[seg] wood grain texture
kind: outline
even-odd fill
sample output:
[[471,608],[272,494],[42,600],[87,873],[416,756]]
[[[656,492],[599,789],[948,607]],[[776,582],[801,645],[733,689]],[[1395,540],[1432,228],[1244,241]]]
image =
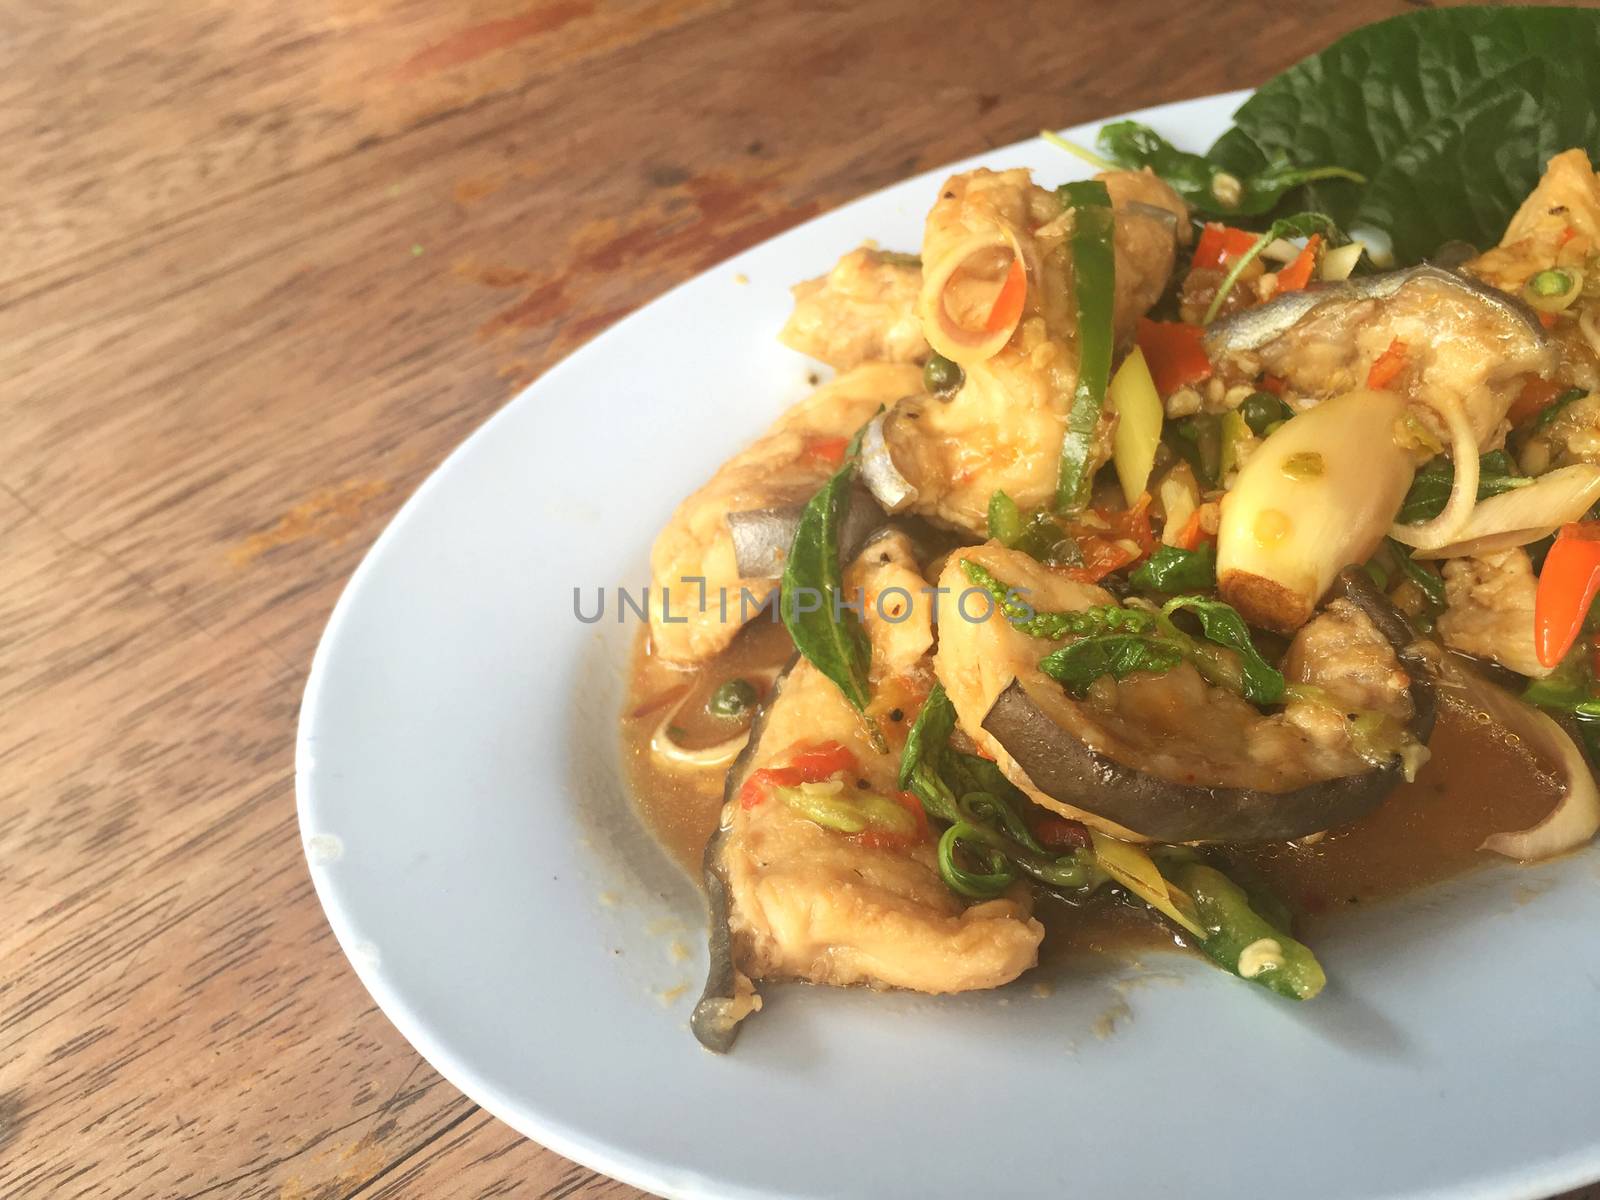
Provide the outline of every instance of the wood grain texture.
[[777,0],[45,0],[0,10],[0,695],[0,1195],[15,1200],[89,1196],[299,1200],[638,1196],[513,1135],[442,1081],[384,1021],[344,963],[315,902],[294,829],[291,758],[297,704],[316,639],[343,582],[397,505],[465,434],[553,362],[644,301],[738,249],[912,172],[1057,125],[1255,82],[1349,28],[1405,8],[1393,0],[1182,7],[1160,0],[979,6],[957,0],[783,3]]

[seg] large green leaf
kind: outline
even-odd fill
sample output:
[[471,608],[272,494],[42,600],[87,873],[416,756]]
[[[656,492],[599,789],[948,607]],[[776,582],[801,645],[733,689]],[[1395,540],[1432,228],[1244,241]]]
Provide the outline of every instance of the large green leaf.
[[1336,180],[1315,183],[1315,206],[1342,220],[1386,230],[1400,262],[1418,261],[1452,239],[1484,247],[1497,242],[1510,216],[1536,182],[1549,155],[1575,145],[1600,158],[1600,11],[1571,8],[1463,8],[1409,13],[1356,31],[1263,85],[1235,114],[1237,128],[1220,139],[1207,156],[1245,174],[1280,155],[1299,167],[1336,164],[1368,177],[1365,190]]

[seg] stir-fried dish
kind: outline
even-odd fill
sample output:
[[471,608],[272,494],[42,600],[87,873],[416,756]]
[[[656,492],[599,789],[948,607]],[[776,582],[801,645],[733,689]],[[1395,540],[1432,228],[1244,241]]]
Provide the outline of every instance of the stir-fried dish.
[[1036,965],[1046,933],[1130,920],[1285,998],[1313,999],[1326,979],[1296,920],[1456,872],[1487,856],[1537,861],[1585,844],[1600,827],[1600,799],[1588,759],[1600,741],[1600,387],[1600,181],[1584,148],[1554,154],[1493,247],[1443,246],[1426,261],[1387,261],[1380,230],[1356,239],[1320,210],[1272,216],[1289,188],[1365,178],[1347,166],[1280,170],[1276,194],[1249,213],[1260,181],[1245,180],[1123,123],[1102,134],[1094,178],[1053,186],[1023,169],[960,172],[931,193],[921,247],[854,249],[822,277],[798,285],[783,343],[837,371],[679,506],[654,546],[652,619],[636,653],[624,732],[643,809],[667,844],[703,865],[711,912],[712,973],[692,1026],[706,1046],[725,1050],[772,980],[951,993],[1003,986]]

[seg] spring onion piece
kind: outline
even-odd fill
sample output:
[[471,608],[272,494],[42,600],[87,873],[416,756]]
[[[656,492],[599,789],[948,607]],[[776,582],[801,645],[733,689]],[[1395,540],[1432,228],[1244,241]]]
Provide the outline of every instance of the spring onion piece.
[[1142,351],[1136,346],[1111,379],[1106,396],[1118,418],[1113,441],[1113,462],[1127,504],[1131,507],[1145,490],[1160,441],[1164,418],[1163,406]]
[[1058,193],[1075,214],[1071,242],[1079,356],[1079,370],[1063,445],[1056,504],[1062,511],[1085,507],[1091,486],[1090,468],[1094,439],[1105,401],[1113,350],[1113,319],[1115,292],[1115,270],[1113,246],[1114,220],[1108,191],[1102,182],[1086,181],[1063,185]]
[[771,793],[803,817],[825,828],[847,834],[861,833],[869,829],[901,837],[914,837],[917,831],[917,820],[910,811],[890,798],[866,791],[847,791],[842,780],[805,782],[792,786],[774,786]]
[[1118,169],[1117,164],[1078,144],[1073,142],[1050,130],[1041,130],[1039,136],[1045,142],[1078,158],[1092,166],[1098,171],[1112,171]]
[[938,848],[941,873],[952,890],[971,896],[986,885],[961,868],[954,853],[958,843],[975,856],[980,847],[991,878],[1003,875],[1002,860],[1012,869],[1006,884],[1020,872],[1056,891],[1080,895],[1105,881],[1088,850],[1053,855],[1035,837],[1018,810],[1028,802],[992,761],[955,750],[948,743],[957,718],[943,687],[936,685],[910,730],[902,756],[899,783],[916,795],[929,819],[951,823]]
[[828,829],[847,834],[861,833],[869,824],[866,814],[843,797],[843,784],[839,780],[823,782],[803,783],[791,787],[779,786],[772,787],[772,794],[787,806],[814,823]]
[[1038,561],[1053,565],[1079,565],[1082,561],[1081,551],[1066,529],[1050,513],[1038,513],[1026,518],[1016,503],[1002,490],[992,494],[987,511],[987,530],[989,538],[1011,549],[1020,550]]
[[[975,899],[991,899],[1003,893],[1017,878],[1015,867],[1002,851],[979,840],[980,830],[964,822],[959,822],[946,829],[940,838],[937,849],[938,863],[942,878],[956,893]],[[968,855],[983,862],[984,870],[980,872],[968,871],[957,863],[956,852],[960,846]]]
[[1014,547],[1024,534],[1026,526],[1018,505],[1002,490],[997,490],[991,497],[987,512],[987,537],[1009,547]]

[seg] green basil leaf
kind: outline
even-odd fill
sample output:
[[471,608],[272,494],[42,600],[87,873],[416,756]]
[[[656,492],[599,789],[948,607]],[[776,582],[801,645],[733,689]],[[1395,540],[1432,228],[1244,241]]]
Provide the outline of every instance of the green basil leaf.
[[1591,655],[1582,642],[1546,677],[1530,680],[1522,695],[1524,700],[1539,707],[1589,721],[1600,721],[1600,696],[1596,695],[1597,690]]
[[1129,633],[1102,633],[1079,638],[1046,656],[1038,665],[1042,671],[1065,686],[1073,695],[1082,696],[1096,679],[1109,675],[1119,681],[1137,672],[1166,673],[1183,662],[1183,652],[1171,643],[1149,635]]
[[[899,788],[908,789],[911,785],[914,771],[921,765],[939,767],[950,736],[956,726],[955,711],[942,685],[936,683],[910,729],[902,753],[898,780]],[[953,816],[945,819],[954,820]]]
[[1559,395],[1540,411],[1530,426],[1530,433],[1538,433],[1550,426],[1570,404],[1586,396],[1585,388],[1575,387],[1567,390]]
[[1168,594],[1210,590],[1216,587],[1216,551],[1213,543],[1204,543],[1197,549],[1187,550],[1172,546],[1160,546],[1130,577],[1131,586],[1144,591]]
[[1169,447],[1189,464],[1202,487],[1209,490],[1218,486],[1221,481],[1221,420],[1218,414],[1199,413],[1191,416],[1168,422],[1163,436]]
[[1446,594],[1444,582],[1439,573],[1414,559],[1410,549],[1392,539],[1384,539],[1402,574],[1422,591],[1429,607],[1428,618],[1436,617],[1446,606]]
[[1453,239],[1484,247],[1497,242],[1513,212],[1535,185],[1548,157],[1575,145],[1600,158],[1600,12],[1579,9],[1490,7],[1427,10],[1402,15],[1357,30],[1262,85],[1235,115],[1236,129],[1214,145],[1207,157],[1237,171],[1277,158],[1304,169],[1333,163],[1367,177],[1368,186],[1314,184],[1325,209],[1344,220],[1388,231],[1399,263],[1416,263]]
[[849,702],[864,715],[869,701],[870,644],[858,612],[844,605],[839,532],[848,514],[862,433],[858,433],[847,449],[845,462],[803,509],[781,581],[780,614],[798,652],[837,685]]
[[[1454,482],[1454,467],[1448,458],[1440,457],[1431,460],[1417,473],[1396,518],[1399,523],[1413,524],[1425,522],[1439,515],[1445,507]],[[1504,451],[1493,451],[1480,457],[1477,498],[1481,500],[1532,484],[1534,480],[1519,473],[1514,463]]]
[[1082,508],[1088,500],[1092,479],[1089,467],[1109,381],[1113,353],[1115,281],[1113,244],[1114,222],[1109,194],[1104,184],[1095,180],[1065,184],[1057,191],[1064,203],[1075,211],[1071,238],[1074,296],[1076,304],[1079,369],[1063,443],[1057,493],[1057,508],[1066,511]]
[[[948,744],[956,724],[954,709],[942,687],[936,684],[908,735],[900,766],[900,785],[917,795],[929,817],[963,831],[945,850],[953,850],[955,840],[983,845],[1043,886],[1076,894],[1105,880],[1088,853],[1053,854],[1038,842],[1021,814],[1029,806],[1028,798],[1003,775],[997,764],[980,756],[955,749]],[[940,853],[941,875],[952,889],[965,895],[971,882],[950,853]],[[999,858],[990,858],[991,873],[1003,873]]]
[[1260,216],[1275,207],[1287,191],[1319,179],[1337,178],[1363,183],[1364,178],[1342,167],[1297,167],[1282,156],[1270,161],[1258,152],[1243,171],[1236,171],[1237,155],[1231,165],[1177,149],[1144,124],[1129,120],[1103,125],[1096,140],[1101,151],[1117,165],[1129,169],[1149,168],[1177,192],[1199,214],[1215,216]]
[[1242,691],[1246,699],[1258,704],[1269,705],[1281,701],[1286,685],[1283,675],[1264,659],[1254,644],[1246,623],[1237,611],[1224,602],[1195,595],[1177,596],[1165,604],[1161,612],[1168,617],[1178,611],[1189,611],[1198,618],[1206,639],[1237,654],[1240,660]]
[[[1027,797],[1004,776],[997,763],[979,755],[961,751],[951,750],[947,758],[945,770],[954,790],[964,798],[974,794],[982,794],[998,798],[1012,805],[1027,804]],[[1011,835],[1034,849],[1040,849],[1033,840],[1031,832],[1017,822],[1019,828],[1011,828]],[[1010,827],[1012,822],[1008,819],[1005,823]]]

